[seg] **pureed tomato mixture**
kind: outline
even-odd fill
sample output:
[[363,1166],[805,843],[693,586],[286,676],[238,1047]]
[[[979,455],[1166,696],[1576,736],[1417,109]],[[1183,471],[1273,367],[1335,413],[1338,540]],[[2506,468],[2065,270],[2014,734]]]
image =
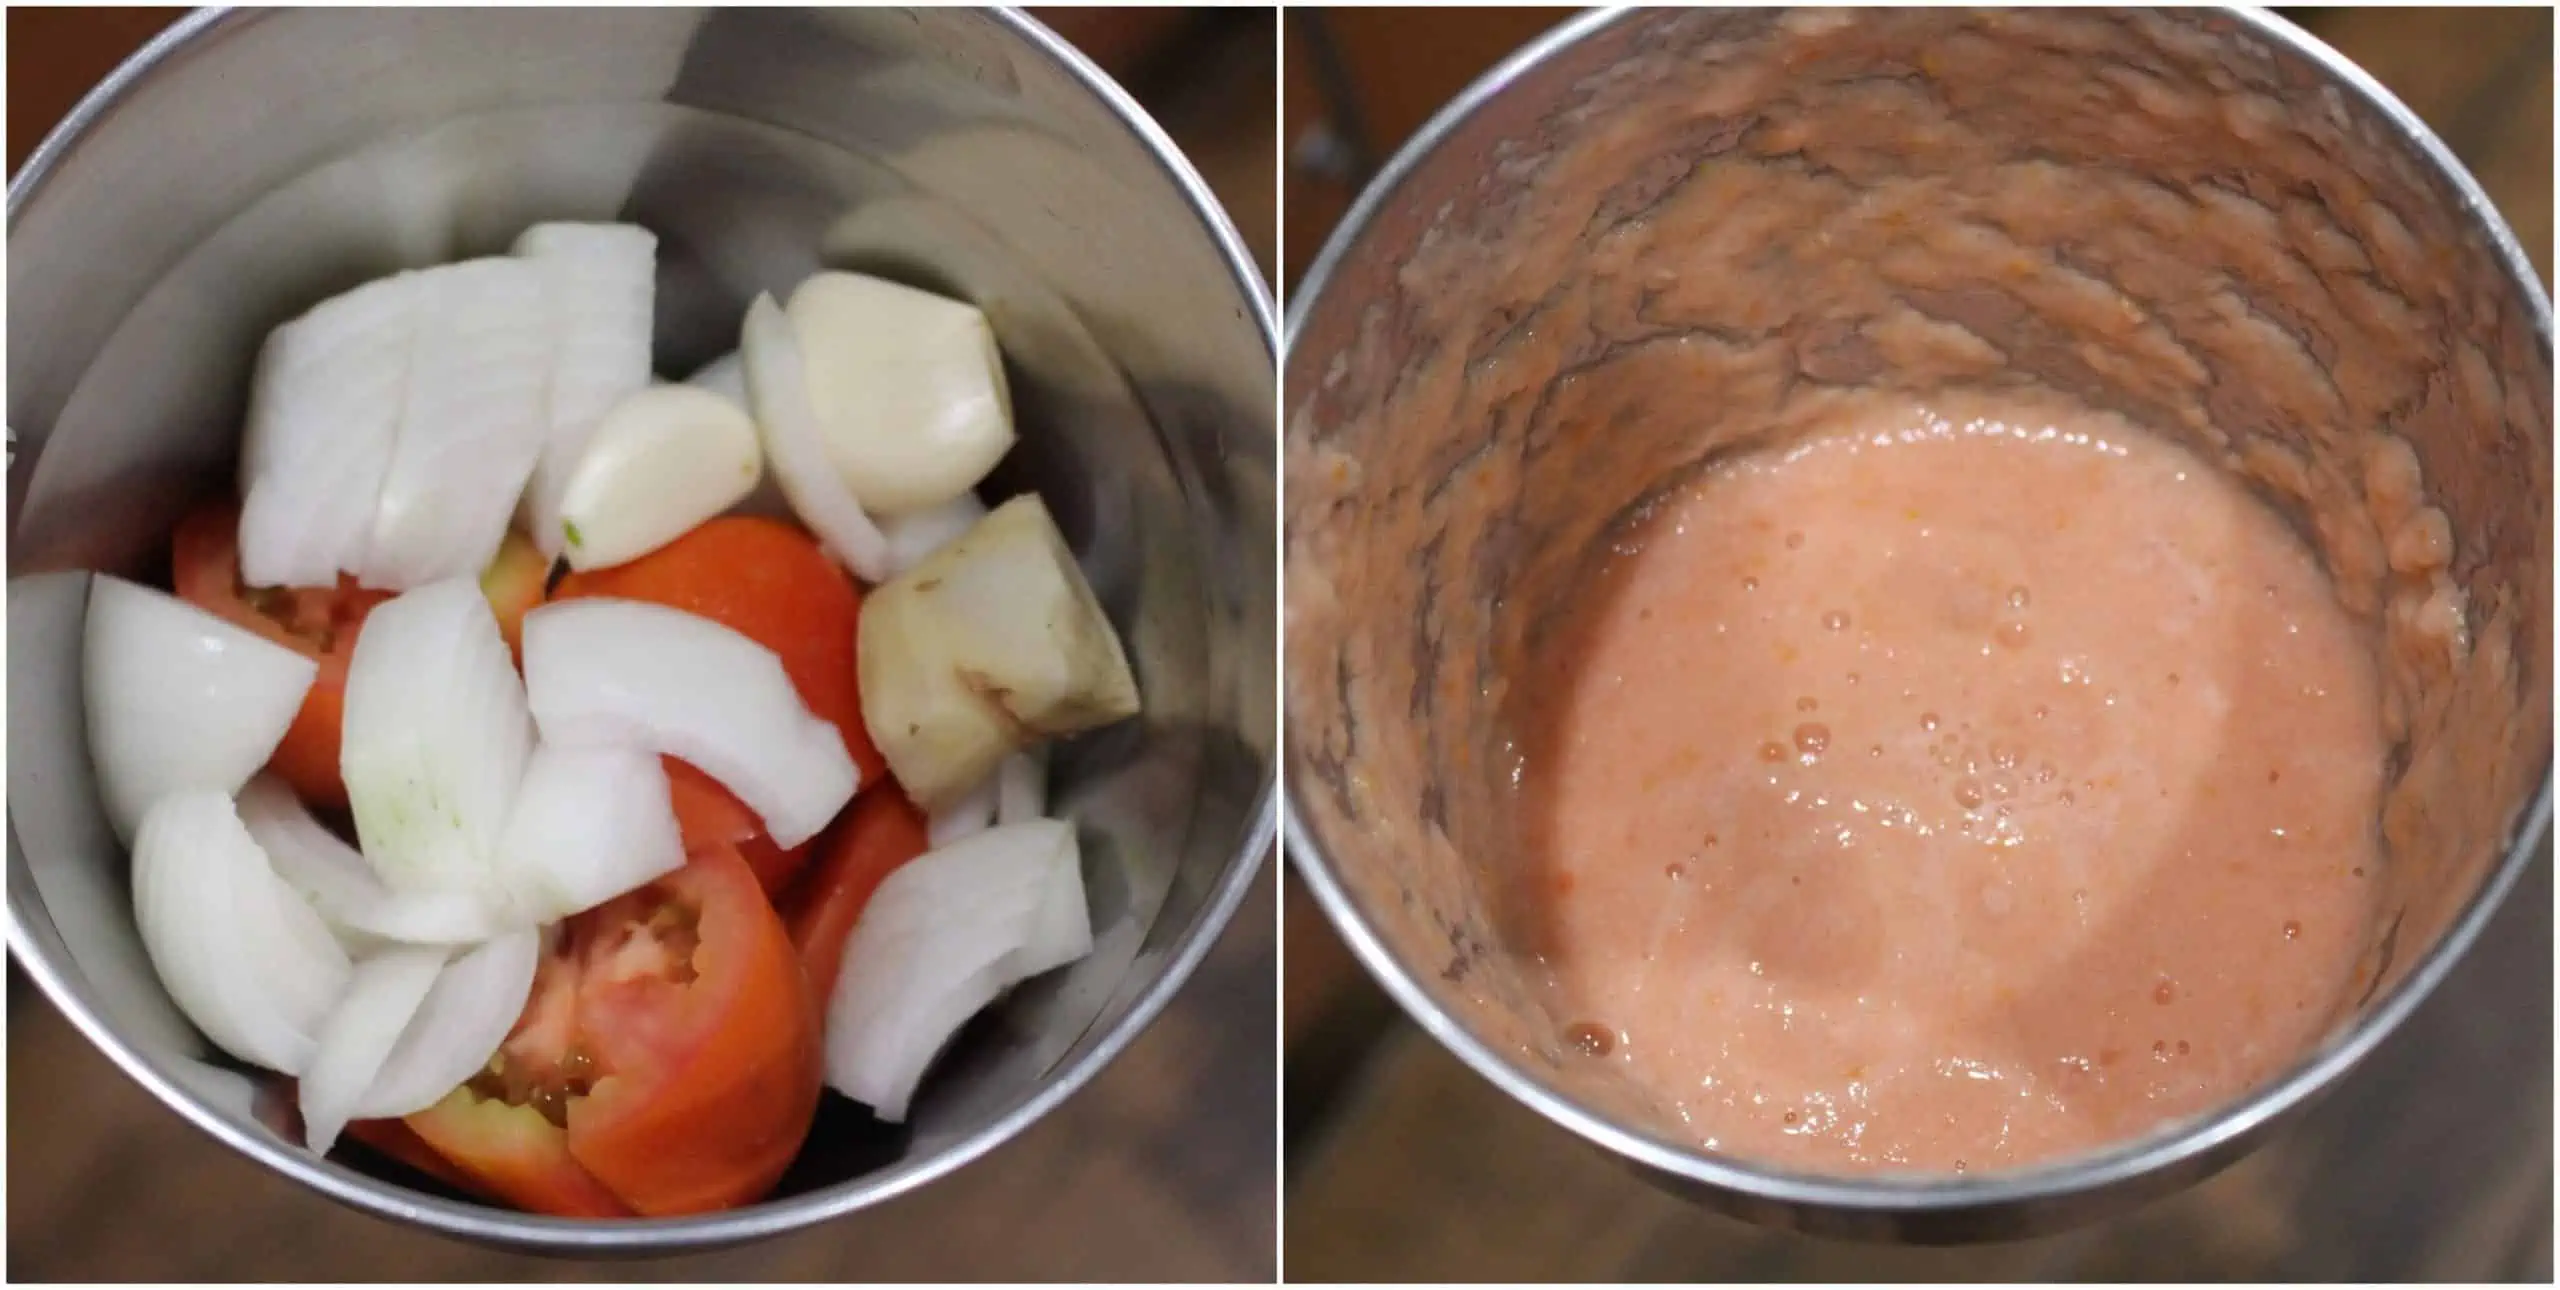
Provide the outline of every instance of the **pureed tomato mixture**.
[[2232,480],[2116,417],[1950,412],[1877,400],[1787,451],[1741,457],[1662,503],[1615,547],[1552,674],[1565,680],[1527,704],[1523,775],[1534,862],[1521,897],[1575,1044],[1624,1066],[1706,1147],[1820,1172],[2005,1168],[2130,1137],[2161,1120],[2211,1108],[2279,1070],[2323,1030],[2344,998],[2373,913],[2383,746],[2374,666],[2310,552]]
[[2453,923],[2543,776],[2547,406],[2516,376],[2545,366],[2494,265],[2461,251],[2460,217],[2342,116],[2312,111],[2184,18],[2122,11],[1914,11],[1665,17],[1601,70],[1548,85],[1555,101],[1489,126],[1496,166],[1433,172],[1431,200],[1371,231],[1373,250],[1308,317],[1287,429],[1287,682],[1293,802],[1367,924],[1458,1027],[1585,1109],[1616,1124],[1801,1173],[1984,1173],[2129,1139],[2222,1104],[2292,1065]]

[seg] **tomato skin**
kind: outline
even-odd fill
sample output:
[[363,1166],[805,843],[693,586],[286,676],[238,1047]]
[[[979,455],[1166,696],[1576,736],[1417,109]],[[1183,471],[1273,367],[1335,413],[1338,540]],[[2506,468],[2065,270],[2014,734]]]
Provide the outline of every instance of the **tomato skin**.
[[753,870],[769,899],[780,895],[805,865],[812,842],[788,850],[775,844],[754,812],[707,775],[677,758],[661,758],[668,776],[671,800],[687,854],[724,845],[735,849]]
[[[580,1040],[601,1074],[588,1093],[567,1105],[569,1153],[637,1213],[652,1216],[708,1212],[751,1202],[768,1192],[799,1151],[813,1120],[824,1077],[819,1013],[795,948],[745,861],[730,847],[697,852],[680,871],[580,918],[593,921],[577,997]],[[618,951],[606,929],[637,921],[670,904],[695,913],[694,979],[680,984],[655,974],[617,972]]]
[[[248,589],[240,580],[237,546],[240,506],[227,500],[200,506],[180,523],[173,539],[173,585],[182,599],[314,660],[318,667],[313,684],[266,767],[287,782],[305,802],[325,810],[348,806],[339,764],[347,669],[365,616],[396,593],[359,587],[353,578],[342,574],[334,588]],[[511,532],[481,583],[511,649],[518,649],[523,615],[541,602],[549,565],[527,539]]]
[[819,841],[817,862],[785,904],[792,939],[799,952],[814,995],[822,1011],[839,975],[846,945],[868,901],[888,874],[929,850],[928,821],[895,786],[862,795]]
[[[613,597],[666,605],[719,622],[774,651],[811,712],[837,726],[865,787],[885,780],[885,761],[870,740],[860,712],[856,655],[861,596],[854,582],[807,533],[790,523],[762,517],[726,516],[708,521],[656,551],[621,566],[564,576],[552,598]],[[689,848],[720,843],[734,844],[765,881],[768,894],[780,891],[808,860],[808,846],[782,850],[766,840],[761,821],[724,789],[670,759],[678,812]],[[741,835],[735,823],[749,821],[753,833]]]
[[405,1118],[408,1128],[463,1176],[469,1189],[534,1213],[566,1217],[612,1218],[631,1216],[633,1211],[585,1170],[570,1153],[568,1134],[532,1108],[483,1098],[467,1087],[455,1089],[434,1106]]
[[751,1202],[767,1193],[796,1156],[814,1119],[824,1074],[818,1011],[789,935],[736,850],[716,845],[690,857],[684,869],[563,923],[547,949],[524,1011],[488,1069],[405,1124],[464,1177],[466,1187],[533,1211],[566,1217],[707,1213]]

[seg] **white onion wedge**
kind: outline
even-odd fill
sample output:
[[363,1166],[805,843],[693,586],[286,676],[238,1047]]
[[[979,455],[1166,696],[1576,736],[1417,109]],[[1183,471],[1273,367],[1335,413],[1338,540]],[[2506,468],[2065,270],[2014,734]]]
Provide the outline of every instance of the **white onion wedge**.
[[508,924],[495,904],[474,892],[398,892],[387,886],[359,852],[321,824],[288,785],[270,775],[259,775],[240,792],[236,804],[242,822],[267,855],[277,876],[308,901],[351,953],[367,953],[393,944],[458,945],[481,941],[502,932]]
[[859,683],[865,725],[904,790],[928,812],[948,807],[1032,736],[1070,734],[1137,714],[1141,701],[1119,639],[1039,497],[1027,493],[998,506],[959,539],[866,597],[859,628]]
[[242,1060],[290,1075],[300,1075],[312,1060],[318,1032],[347,982],[351,965],[315,912],[270,871],[266,858],[240,821],[226,793],[191,789],[163,797],[144,815],[132,854],[136,925],[156,973],[182,1012],[218,1047]]
[[357,573],[367,587],[404,590],[486,568],[498,549],[545,440],[545,399],[550,377],[552,334],[543,274],[525,261],[500,257],[446,265],[420,272],[420,319],[396,437],[378,496],[369,546]]
[[1022,958],[1028,975],[1078,960],[1091,952],[1093,941],[1089,907],[1084,886],[1080,854],[1071,822],[1042,820],[1033,823],[1052,825],[1064,832],[1067,860],[1049,868],[1049,883]]
[[763,467],[756,427],[743,408],[714,393],[686,385],[665,385],[634,392],[612,408],[595,430],[556,503],[564,553],[572,570],[592,570],[628,562],[659,548],[747,497],[761,479]]
[[1048,756],[1045,746],[1035,746],[1006,758],[999,768],[997,776],[998,788],[996,823],[1002,825],[1025,823],[1044,817],[1047,809]]
[[119,839],[129,842],[150,804],[173,792],[204,788],[228,795],[241,787],[273,753],[296,715],[317,671],[314,661],[172,596],[107,575],[92,577],[85,615],[82,684],[91,753],[108,818]]
[[238,482],[244,502],[238,533],[241,576],[249,586],[332,586],[340,572],[361,569],[369,551],[379,497],[397,436],[421,311],[421,275],[405,273],[370,283],[331,299],[268,335],[254,373]]
[[831,462],[866,512],[901,515],[942,504],[973,489],[1009,450],[1015,439],[1002,359],[986,316],[974,306],[879,278],[846,272],[824,272],[806,279],[793,291],[786,310],[806,361],[810,398]]
[[626,746],[680,758],[719,781],[761,818],[778,846],[795,847],[822,829],[858,788],[858,773],[836,728],[808,710],[774,652],[720,623],[659,605],[607,599],[574,599],[536,608],[523,620],[524,674],[532,712],[545,742],[577,747]]
[[402,947],[387,950],[356,965],[345,993],[321,1029],[314,1056],[299,1082],[298,1094],[307,1145],[316,1153],[326,1154],[355,1112],[356,1105],[380,1073],[445,966],[446,953],[442,948]]
[[405,1116],[428,1108],[481,1070],[509,1034],[526,1006],[542,953],[542,932],[529,928],[503,935],[462,953],[443,968],[373,1080],[353,1107],[353,1118],[367,1119]]
[[928,849],[940,849],[994,826],[999,803],[999,776],[991,775],[949,805],[928,815]]
[[717,394],[733,402],[743,411],[750,407],[751,400],[746,381],[742,355],[734,349],[710,362],[687,378],[686,384]]
[[880,583],[892,575],[888,542],[847,487],[827,455],[809,393],[808,374],[792,325],[769,295],[760,295],[748,311],[743,328],[741,349],[751,400],[750,409],[776,480],[794,510],[839,561],[866,583]]
[[[687,378],[686,384],[718,395],[732,402],[753,421],[752,400],[747,387],[743,356],[739,351],[733,350],[707,364]],[[793,520],[794,514],[790,501],[783,493],[774,470],[766,470],[752,492],[732,508],[732,513]],[[757,433],[760,448],[766,438],[760,428]]]
[[494,888],[494,855],[532,749],[532,730],[523,686],[477,578],[466,576],[433,583],[385,602],[370,612],[349,663],[340,762],[363,856],[389,887],[402,892],[443,891],[489,896]]
[[652,377],[656,235],[633,224],[545,223],[530,227],[515,243],[514,254],[530,259],[544,276],[555,331],[541,456],[525,494],[524,523],[547,556],[562,555],[561,504],[570,478],[606,414],[624,398],[648,386]]
[[1073,828],[1054,820],[987,830],[904,864],[881,883],[848,940],[838,983],[826,1005],[825,1036],[827,1083],[892,1122],[902,1121],[926,1069],[968,1019],[1017,982],[1064,965],[1091,951],[1091,936]]
[[534,751],[498,851],[500,866],[517,911],[537,922],[548,922],[590,909],[683,866],[685,852],[663,763],[657,754],[626,746],[578,747],[545,741]]
[[881,527],[889,545],[892,576],[904,573],[959,538],[987,514],[987,509],[974,493],[967,493],[935,507],[881,520]]

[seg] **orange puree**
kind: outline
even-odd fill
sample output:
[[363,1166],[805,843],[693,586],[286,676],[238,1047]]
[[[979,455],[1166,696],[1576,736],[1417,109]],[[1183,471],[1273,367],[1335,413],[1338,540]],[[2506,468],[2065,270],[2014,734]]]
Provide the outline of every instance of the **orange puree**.
[[1820,436],[1716,467],[1633,527],[1591,591],[1526,748],[1536,947],[1574,1046],[1624,1068],[1708,1147],[1812,1171],[1998,1169],[2113,1142],[2224,1101],[2296,1060],[2342,1005],[2373,912],[2384,746],[2374,665],[2308,549],[2232,478],[2111,416],[2002,421],[1879,400]]

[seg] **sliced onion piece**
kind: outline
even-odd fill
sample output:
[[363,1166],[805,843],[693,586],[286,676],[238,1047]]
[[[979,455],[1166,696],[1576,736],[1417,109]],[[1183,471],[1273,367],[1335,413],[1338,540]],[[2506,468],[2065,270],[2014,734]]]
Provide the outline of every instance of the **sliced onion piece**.
[[775,653],[748,637],[710,620],[659,605],[619,600],[582,598],[542,606],[526,616],[523,632],[526,690],[544,741],[568,746],[637,748],[682,759],[719,781],[760,817],[778,846],[794,847],[821,831],[858,788],[858,773],[836,728],[807,709]]
[[1003,825],[1026,823],[1044,816],[1047,809],[1048,756],[1046,746],[1035,746],[1007,757],[999,767],[996,824]]
[[377,501],[369,547],[357,572],[364,586],[402,590],[485,569],[496,553],[545,441],[545,402],[550,376],[552,332],[543,276],[525,261],[499,257],[440,266],[420,272],[421,315],[397,433]]
[[393,944],[458,945],[485,940],[508,926],[495,904],[472,892],[398,892],[388,887],[358,851],[323,826],[288,785],[270,775],[259,775],[242,790],[236,803],[241,820],[268,856],[278,877],[309,902],[350,952],[367,953]]
[[1076,840],[1071,826],[1055,820],[987,830],[913,860],[884,879],[849,937],[838,982],[827,1004],[825,1043],[828,1084],[892,1122],[902,1121],[926,1069],[968,1019],[1014,984],[1082,957],[1092,948]]
[[733,402],[743,411],[750,407],[751,399],[747,387],[742,355],[733,350],[710,362],[686,379],[687,384],[715,393]]
[[743,408],[714,393],[686,385],[664,385],[635,392],[613,407],[597,426],[556,503],[567,562],[573,570],[586,571],[628,562],[659,548],[750,495],[764,472],[756,428]]
[[656,270],[656,235],[636,225],[613,223],[546,223],[533,226],[517,239],[513,253],[531,260],[545,281],[554,329],[542,453],[525,493],[523,520],[545,554],[557,558],[563,553],[562,504],[570,479],[607,413],[626,397],[649,386],[652,374]]
[[92,577],[84,622],[83,691],[90,748],[108,818],[118,837],[129,842],[151,803],[173,792],[203,788],[229,796],[272,756],[317,674],[314,661],[174,597],[108,575]]
[[1008,451],[1015,439],[1001,356],[986,316],[975,306],[873,276],[825,271],[799,284],[786,310],[807,361],[811,407],[838,475],[866,510],[882,514],[911,513],[947,502],[973,489]]
[[[686,384],[718,395],[733,403],[753,421],[752,400],[747,387],[743,357],[739,351],[732,350],[709,363],[686,379]],[[788,499],[783,493],[775,471],[765,470],[752,492],[733,507],[731,513],[793,519],[795,514]],[[760,449],[765,439],[760,429],[757,433]]]
[[318,1033],[349,979],[350,964],[315,911],[270,871],[266,857],[240,821],[227,794],[209,790],[188,790],[162,797],[144,817],[133,847],[136,926],[155,971],[177,1005],[216,1046],[245,1061],[290,1075],[301,1075],[312,1061]]
[[810,398],[807,371],[791,324],[769,295],[760,295],[748,311],[742,333],[742,353],[751,399],[751,413],[764,440],[764,449],[777,481],[794,510],[845,566],[866,583],[880,583],[892,575],[888,542],[847,487],[827,455]]
[[525,1009],[542,954],[543,934],[532,928],[506,934],[460,954],[443,968],[373,1080],[353,1106],[353,1119],[403,1117],[428,1108],[471,1078],[487,1064]]
[[994,826],[999,805],[999,777],[991,775],[951,804],[928,814],[928,848],[940,849]]
[[377,504],[397,437],[422,309],[421,275],[405,273],[366,284],[323,303],[268,335],[253,376],[238,484],[244,501],[237,537],[242,580],[251,586],[333,586],[340,572],[361,569],[370,548]]
[[1093,942],[1090,915],[1082,873],[1081,858],[1071,822],[1042,821],[1066,830],[1067,860],[1049,868],[1049,881],[1022,960],[1028,976],[1073,962],[1091,952]]
[[547,922],[583,912],[681,867],[686,857],[663,762],[657,754],[628,746],[579,747],[546,741],[538,746],[529,764],[512,815],[499,844],[499,863],[518,910],[535,921]]
[[356,965],[346,991],[320,1031],[316,1052],[299,1082],[299,1099],[307,1143],[315,1153],[326,1154],[355,1111],[356,1105],[380,1073],[444,968],[447,954],[442,948],[402,947],[387,950]]
[[488,896],[493,892],[495,851],[532,749],[532,725],[512,658],[476,578],[464,576],[421,587],[374,608],[357,640],[346,683],[341,762],[363,856],[389,887],[402,892],[442,891]]
[[890,546],[892,577],[914,568],[937,551],[957,540],[988,513],[985,506],[973,492],[928,509],[886,518],[880,524]]

